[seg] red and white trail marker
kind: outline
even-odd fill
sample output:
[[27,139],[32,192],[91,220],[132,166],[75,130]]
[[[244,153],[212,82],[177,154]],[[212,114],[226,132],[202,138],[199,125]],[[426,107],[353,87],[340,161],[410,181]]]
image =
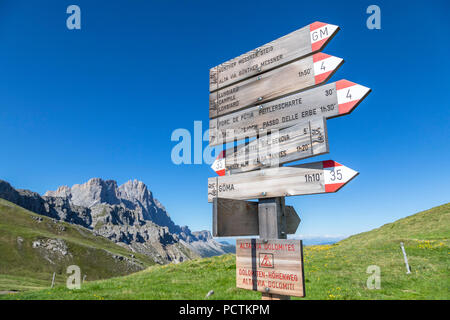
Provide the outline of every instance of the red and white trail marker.
[[220,176],[224,176],[226,172],[226,161],[225,157],[226,153],[226,150],[222,150],[216,159],[211,166],[212,169]]
[[366,87],[352,82],[347,80],[341,80],[336,82],[337,97],[339,114],[345,114],[349,113],[368,95],[371,90]]
[[315,22],[310,24],[311,50],[313,52],[320,50],[324,47],[335,33],[339,30],[338,26],[321,22]]
[[322,83],[326,81],[339,67],[343,63],[343,59],[323,53],[318,53],[313,55],[313,63],[315,83],[317,85]]
[[359,174],[358,172],[332,160],[328,160],[326,161],[322,161],[323,172],[325,191],[325,193],[329,193],[338,191],[341,188],[357,175]]
[[312,194],[329,193],[337,191],[359,174],[358,172],[339,163],[332,160],[311,163],[293,166],[288,166],[264,169],[237,174],[210,178],[208,180],[208,201],[212,202],[215,197],[240,200],[255,199]]

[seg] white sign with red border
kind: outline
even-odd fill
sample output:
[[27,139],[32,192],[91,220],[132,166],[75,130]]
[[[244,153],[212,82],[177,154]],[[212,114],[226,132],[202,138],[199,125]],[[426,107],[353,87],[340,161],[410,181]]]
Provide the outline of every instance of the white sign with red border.
[[289,166],[263,169],[237,174],[208,178],[208,201],[212,202],[215,197],[242,200],[268,198],[313,194],[336,192],[360,173],[339,163],[332,160],[311,163],[293,166]]

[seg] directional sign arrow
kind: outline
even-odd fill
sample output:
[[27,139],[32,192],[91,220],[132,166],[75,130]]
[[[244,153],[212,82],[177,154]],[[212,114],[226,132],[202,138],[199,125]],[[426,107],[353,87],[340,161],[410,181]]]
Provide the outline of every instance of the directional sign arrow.
[[287,234],[295,234],[299,225],[301,221],[301,220],[294,208],[295,207],[290,206],[286,206],[285,209]]
[[288,63],[323,49],[339,30],[338,26],[321,22],[315,22],[309,25],[255,49],[215,67],[210,70],[210,92],[214,91],[250,77],[257,75],[277,67]]
[[300,165],[265,169],[263,169],[239,174],[208,178],[208,201],[212,202],[215,197],[242,200],[260,198],[267,198],[300,195],[336,192],[356,176],[358,172],[331,160]]
[[209,116],[212,118],[219,116],[241,109],[266,102],[286,95],[295,92],[326,82],[342,64],[345,60],[323,53],[317,53],[260,75],[219,90],[210,94],[210,107]]
[[294,126],[280,130],[254,140],[248,144],[242,144],[238,146],[236,151],[232,148],[228,149],[224,152],[221,152],[211,167],[220,176],[225,175],[227,171],[232,174],[255,170],[264,167],[273,166],[327,153],[329,152],[326,124],[325,118],[314,118],[314,119],[303,121]]
[[333,118],[351,113],[364,98],[370,93],[371,89],[347,80],[341,80],[333,83],[327,84],[285,97],[216,118],[210,120],[210,124],[209,139],[212,146],[232,141],[267,133],[267,130],[280,129],[292,126],[301,121],[318,117]]
[[[213,205],[213,236],[216,237],[239,236],[250,236],[259,235],[258,202],[218,198],[214,198]],[[292,206],[286,206],[285,209],[287,234],[295,234],[296,231],[301,220]]]

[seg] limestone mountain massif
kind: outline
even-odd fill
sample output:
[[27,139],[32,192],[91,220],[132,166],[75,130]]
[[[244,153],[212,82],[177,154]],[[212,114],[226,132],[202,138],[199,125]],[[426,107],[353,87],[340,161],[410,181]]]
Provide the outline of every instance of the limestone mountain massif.
[[135,252],[139,252],[148,256],[158,263],[179,262],[198,257],[204,257],[234,252],[234,246],[218,242],[213,239],[209,231],[192,232],[187,226],[179,226],[173,222],[163,205],[156,199],[144,183],[136,180],[130,181],[118,186],[116,181],[94,178],[83,184],[77,184],[71,187],[63,186],[54,191],[48,191],[42,196],[35,192],[13,188],[8,182],[0,180],[0,198],[7,200],[33,212],[59,220],[79,225],[91,230],[94,234],[107,238]]

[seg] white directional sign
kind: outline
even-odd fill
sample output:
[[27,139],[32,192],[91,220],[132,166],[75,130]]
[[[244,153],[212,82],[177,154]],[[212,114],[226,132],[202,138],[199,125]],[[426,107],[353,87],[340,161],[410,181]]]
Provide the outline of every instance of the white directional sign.
[[255,136],[258,134],[263,135],[269,130],[286,128],[294,125],[301,121],[307,120],[318,117],[333,118],[351,113],[362,100],[370,93],[371,89],[347,80],[341,80],[336,82],[324,85],[285,97],[216,118],[210,120],[210,130],[209,134],[210,144],[211,146]]
[[335,192],[359,174],[358,172],[331,160],[299,165],[275,168],[263,169],[238,174],[209,178],[208,181],[208,201],[212,202],[215,197],[242,200],[260,198],[270,198],[288,196],[311,194]]
[[323,53],[318,53],[301,59],[260,75],[253,77],[217,91],[210,94],[210,119],[219,116],[241,109],[265,102],[326,82],[343,63],[343,59]]
[[210,91],[212,92],[247,78],[254,76],[298,59],[315,52],[322,50],[325,46],[339,30],[338,26],[321,22],[315,22],[311,24],[273,41],[215,67],[210,70]]
[[233,147],[221,152],[211,167],[219,175],[225,175],[227,171],[232,174],[255,170],[264,167],[273,166],[327,153],[329,152],[328,141],[325,118],[316,118],[309,120],[300,122],[296,125],[291,127],[276,131],[252,141],[248,144],[242,144],[236,147],[236,152]]

